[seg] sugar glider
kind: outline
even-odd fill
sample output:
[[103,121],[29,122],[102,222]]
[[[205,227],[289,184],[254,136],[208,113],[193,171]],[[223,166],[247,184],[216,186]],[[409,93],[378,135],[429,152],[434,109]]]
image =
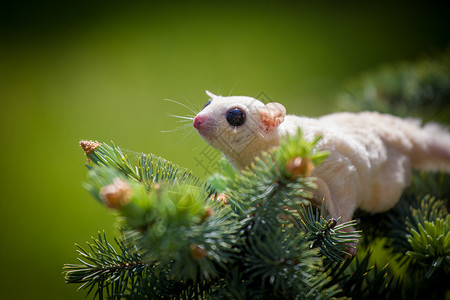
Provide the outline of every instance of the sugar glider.
[[419,120],[403,119],[390,115],[373,112],[350,113],[346,112],[330,114],[317,118],[302,117],[294,115],[287,115],[284,106],[278,102],[265,104],[254,98],[243,96],[222,97],[206,91],[210,99],[194,118],[193,125],[205,141],[222,152],[232,166],[239,170],[248,166],[260,153],[278,145],[282,136],[295,134],[300,126],[304,138],[311,140],[320,134],[321,138],[317,146],[320,150],[328,150],[330,154],[323,163],[313,170],[312,176],[317,178],[317,189],[313,198],[317,201],[324,199],[329,215],[334,218],[341,217],[341,222],[349,221],[357,208],[374,213],[386,211],[393,207],[398,201],[404,188],[409,184],[412,169],[439,170],[450,172],[450,133],[438,124],[430,123],[422,127]]

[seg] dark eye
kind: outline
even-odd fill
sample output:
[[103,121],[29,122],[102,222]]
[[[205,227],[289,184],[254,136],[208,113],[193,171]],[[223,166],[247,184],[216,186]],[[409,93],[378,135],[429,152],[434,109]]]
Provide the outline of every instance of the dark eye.
[[206,103],[205,104],[203,107],[203,109],[208,106],[211,102],[212,101],[209,101]]
[[240,109],[236,108],[232,108],[234,109],[229,110],[226,115],[226,118],[229,124],[233,126],[240,126],[244,124],[246,120],[246,116],[244,112]]

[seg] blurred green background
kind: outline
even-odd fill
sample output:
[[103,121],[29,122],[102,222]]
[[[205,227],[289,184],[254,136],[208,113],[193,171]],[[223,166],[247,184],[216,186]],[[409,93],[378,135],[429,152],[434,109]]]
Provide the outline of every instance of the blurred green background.
[[82,139],[112,140],[123,148],[139,152],[152,152],[193,170],[203,178],[207,174],[197,160],[207,144],[194,132],[187,138],[182,138],[193,130],[162,133],[180,126],[169,114],[188,115],[189,111],[181,106],[162,99],[171,99],[201,107],[207,99],[205,88],[215,93],[256,96],[263,92],[273,100],[284,103],[289,113],[317,116],[335,110],[335,96],[346,80],[381,64],[405,60],[413,60],[426,53],[437,53],[445,49],[450,40],[448,11],[443,2],[378,1],[374,4],[366,4],[359,1],[328,1],[315,4],[290,1],[210,2],[181,1],[124,3],[69,1],[37,2],[18,1],[1,6],[0,70],[2,191],[1,203],[0,276],[2,299],[84,299],[85,291],[76,292],[76,286],[66,285],[61,274],[63,264],[76,262],[75,243],[83,244],[99,230],[114,233],[114,219],[111,213],[94,201],[81,186],[86,174],[85,158],[78,142]]

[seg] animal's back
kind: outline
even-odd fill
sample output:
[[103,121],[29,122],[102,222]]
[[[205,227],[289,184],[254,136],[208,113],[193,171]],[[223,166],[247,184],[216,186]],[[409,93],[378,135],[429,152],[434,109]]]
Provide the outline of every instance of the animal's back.
[[292,127],[301,127],[305,138],[311,139],[318,135],[323,136],[319,147],[330,151],[330,158],[318,167],[314,175],[324,180],[334,198],[344,195],[353,195],[356,207],[372,212],[386,211],[395,205],[403,190],[409,183],[412,168],[450,170],[450,134],[441,127],[436,125],[420,126],[420,122],[372,112],[360,113],[337,113],[314,119],[291,116],[286,117],[285,127],[281,129],[284,134],[292,134]]
[[414,168],[426,170],[441,170],[450,171],[450,134],[447,129],[440,125],[435,123],[428,123],[421,127],[421,121],[416,119],[404,119],[390,115],[373,112],[362,112],[357,114],[351,113],[342,113],[332,114],[319,119],[339,127],[342,130],[352,133],[359,134],[367,134],[374,133],[379,136],[385,145],[408,156]]

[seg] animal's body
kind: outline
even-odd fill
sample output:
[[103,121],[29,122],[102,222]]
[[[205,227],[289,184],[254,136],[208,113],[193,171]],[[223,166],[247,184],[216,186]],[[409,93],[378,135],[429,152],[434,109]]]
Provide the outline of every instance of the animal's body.
[[412,169],[439,170],[450,171],[450,133],[437,124],[428,124],[422,127],[419,121],[399,118],[394,116],[372,112],[350,113],[336,113],[317,118],[311,118],[287,115],[284,106],[278,103],[265,104],[253,98],[241,96],[227,97],[217,96],[207,92],[211,99],[194,120],[194,126],[205,140],[212,146],[220,150],[235,168],[242,169],[249,165],[260,153],[278,145],[282,136],[295,134],[300,126],[304,138],[311,140],[320,134],[321,138],[317,146],[321,150],[328,150],[331,154],[311,174],[317,178],[317,188],[314,199],[319,200],[324,199],[329,214],[335,218],[341,217],[341,222],[350,221],[354,212],[358,208],[373,213],[385,211],[393,207],[398,201],[403,190],[409,183]]

